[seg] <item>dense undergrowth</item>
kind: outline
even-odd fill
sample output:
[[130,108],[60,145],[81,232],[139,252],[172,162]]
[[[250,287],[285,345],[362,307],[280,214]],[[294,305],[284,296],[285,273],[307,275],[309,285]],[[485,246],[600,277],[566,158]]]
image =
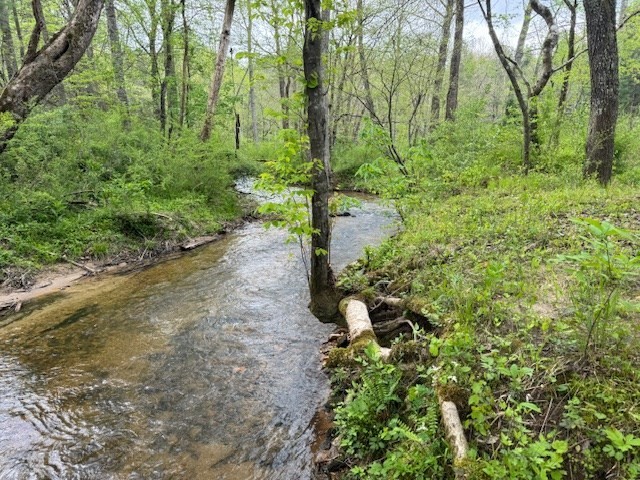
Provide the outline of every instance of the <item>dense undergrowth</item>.
[[35,113],[18,133],[0,162],[0,284],[17,287],[29,281],[30,274],[44,265],[67,259],[127,259],[133,256],[140,258],[171,249],[176,243],[192,237],[219,231],[225,223],[242,215],[241,206],[232,188],[234,177],[255,174],[269,146],[255,147],[250,145],[238,151],[219,145],[231,145],[230,141],[215,139],[206,144],[201,143],[194,132],[186,130],[169,142],[162,136],[155,122],[132,116],[130,129],[123,128],[123,118],[116,113],[97,110],[88,113],[69,107]]
[[437,393],[457,404],[471,449],[470,459],[462,466],[469,479],[631,479],[640,477],[640,327],[640,236],[640,172],[638,127],[620,122],[615,180],[607,190],[581,178],[582,144],[579,130],[564,129],[559,145],[542,145],[537,156],[537,169],[525,177],[519,172],[517,130],[509,125],[491,125],[471,120],[441,127],[430,141],[409,150],[410,178],[402,178],[393,164],[381,158],[359,168],[359,177],[395,199],[403,218],[403,231],[351,267],[340,281],[348,293],[372,299],[380,295],[404,298],[407,308],[425,319],[422,326],[393,346],[391,362],[384,364],[369,351],[355,366],[349,362],[333,369],[335,414],[348,478],[453,479],[450,454],[439,421]]

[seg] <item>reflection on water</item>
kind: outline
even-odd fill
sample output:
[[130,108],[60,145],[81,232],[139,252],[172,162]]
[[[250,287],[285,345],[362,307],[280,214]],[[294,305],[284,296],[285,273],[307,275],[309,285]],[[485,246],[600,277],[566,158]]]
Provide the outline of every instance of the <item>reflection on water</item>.
[[[318,323],[305,309],[308,302],[304,272],[295,248],[283,243],[284,234],[253,223],[217,243],[187,255],[126,276],[116,276],[74,287],[54,302],[43,303],[0,331],[0,479],[302,479],[310,477],[310,421],[328,387],[319,367],[318,348],[332,327]],[[339,218],[334,232],[333,263],[339,268],[359,255],[364,245],[375,243],[390,232],[384,228],[392,222],[385,209],[366,201],[362,210],[354,209],[355,217]]]

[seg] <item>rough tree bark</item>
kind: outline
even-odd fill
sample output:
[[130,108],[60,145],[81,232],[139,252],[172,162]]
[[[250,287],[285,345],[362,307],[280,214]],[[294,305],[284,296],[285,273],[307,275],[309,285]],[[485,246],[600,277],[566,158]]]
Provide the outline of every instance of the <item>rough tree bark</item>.
[[450,67],[449,84],[449,88],[447,96],[445,118],[448,121],[453,121],[455,117],[455,113],[457,109],[458,103],[459,76],[463,43],[464,13],[464,0],[456,0],[456,15],[454,41]]
[[107,19],[107,27],[111,54],[111,58],[116,84],[118,101],[128,110],[129,103],[128,96],[126,91],[125,82],[124,65],[122,47],[120,41],[114,0],[106,0],[105,7],[105,12]]
[[614,152],[614,141],[618,110],[618,92],[619,88],[618,67],[618,52],[616,34],[616,7],[615,0],[584,0],[587,28],[588,53],[590,65],[591,95],[589,127],[586,148],[586,160],[583,171],[586,177],[596,175],[601,184],[606,185],[611,181]]
[[213,122],[213,118],[218,100],[223,78],[226,60],[226,56],[229,49],[230,37],[232,22],[235,6],[235,0],[226,0],[225,12],[214,71],[211,82],[204,124],[200,134],[201,141],[206,141],[210,138]]
[[447,0],[445,13],[444,15],[438,53],[438,59],[434,76],[433,93],[431,103],[430,123],[432,127],[438,123],[440,116],[440,96],[443,82],[447,58],[451,24],[453,16],[455,0]]
[[13,127],[0,134],[0,153],[6,148],[7,142],[15,133],[19,124],[25,120],[33,107],[44,99],[49,92],[67,76],[79,61],[92,40],[98,24],[104,0],[79,0],[73,16],[70,21],[39,50],[36,50],[41,31],[40,22],[36,23],[22,67],[0,93],[0,113],[10,113],[15,123]]
[[314,232],[311,241],[311,269],[309,283],[311,301],[310,310],[321,321],[332,321],[337,317],[339,296],[335,288],[333,273],[330,264],[330,230],[329,219],[330,175],[328,125],[328,110],[325,96],[323,55],[326,45],[323,34],[321,0],[305,0],[305,28],[303,52],[304,73],[306,85],[305,89],[307,104],[307,131],[309,138],[310,156],[313,163],[311,185],[313,192],[311,211],[311,221]]
[[2,58],[3,58],[7,73],[8,80],[10,79],[15,75],[18,70],[18,68],[13,41],[12,33],[10,25],[10,18],[8,12],[8,0],[0,0],[0,33],[2,34],[1,47]]

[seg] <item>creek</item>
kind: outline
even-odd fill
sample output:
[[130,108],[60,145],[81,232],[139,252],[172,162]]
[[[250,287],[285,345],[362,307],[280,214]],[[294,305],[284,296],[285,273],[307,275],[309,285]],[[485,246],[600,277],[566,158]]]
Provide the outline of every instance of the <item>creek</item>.
[[[39,479],[305,479],[312,477],[311,443],[313,439],[312,417],[328,394],[328,380],[321,370],[319,348],[333,327],[319,323],[307,310],[308,296],[304,267],[295,245],[284,243],[286,233],[252,222],[212,244],[138,272],[108,276],[80,284],[23,309],[12,323],[0,329],[0,480]],[[361,256],[364,245],[376,244],[389,234],[394,220],[389,210],[369,199],[352,210],[353,216],[336,218],[332,247],[332,263],[337,270]]]

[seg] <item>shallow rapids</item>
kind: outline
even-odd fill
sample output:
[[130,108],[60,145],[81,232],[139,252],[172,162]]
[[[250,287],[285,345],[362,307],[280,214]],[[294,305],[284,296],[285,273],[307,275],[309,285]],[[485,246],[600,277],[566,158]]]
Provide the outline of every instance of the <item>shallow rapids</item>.
[[[284,244],[285,233],[252,223],[214,244],[139,272],[82,283],[20,312],[18,320],[0,329],[0,479],[303,479],[311,477],[311,419],[328,392],[328,382],[320,370],[319,348],[332,328],[315,320],[307,311],[308,296],[304,271],[296,246]],[[333,263],[339,269],[362,254],[363,247],[389,235],[393,221],[388,210],[366,200],[361,208],[351,209],[354,216],[338,218],[333,232]]]

